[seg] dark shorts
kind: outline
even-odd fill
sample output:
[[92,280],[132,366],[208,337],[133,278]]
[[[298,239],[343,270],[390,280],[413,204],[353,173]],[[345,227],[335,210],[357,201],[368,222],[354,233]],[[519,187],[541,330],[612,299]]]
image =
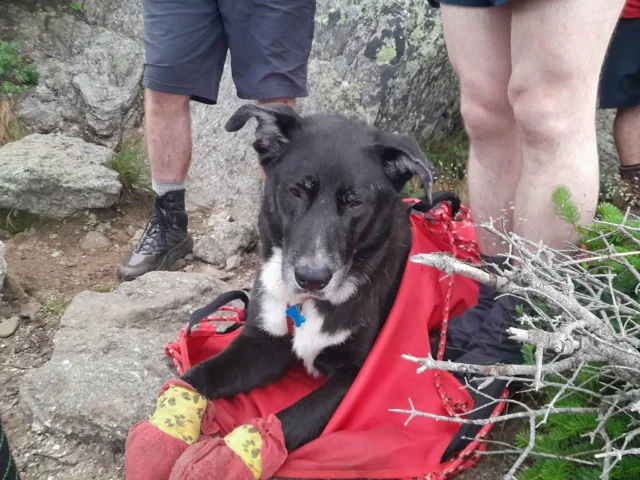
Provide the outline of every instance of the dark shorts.
[[458,6],[471,7],[491,7],[500,6],[508,3],[512,0],[427,0],[431,5],[436,7],[440,4],[454,5]]
[[307,96],[307,68],[314,32],[315,0],[143,0],[144,18],[145,67],[143,86],[163,92],[187,95],[194,100],[208,104],[216,103],[227,52],[230,51],[232,75],[239,97],[246,100],[262,100],[272,98],[297,98]]
[[600,82],[599,102],[601,109],[628,108],[640,105],[640,19],[621,19],[612,38],[603,67]]

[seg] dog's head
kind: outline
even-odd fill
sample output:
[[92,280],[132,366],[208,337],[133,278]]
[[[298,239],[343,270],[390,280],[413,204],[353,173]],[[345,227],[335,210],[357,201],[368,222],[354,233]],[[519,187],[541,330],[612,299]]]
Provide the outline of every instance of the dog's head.
[[359,285],[365,284],[381,262],[399,216],[407,213],[399,194],[406,182],[416,175],[420,180],[430,201],[435,172],[412,137],[387,133],[341,116],[317,115],[301,118],[295,110],[283,104],[257,105],[245,104],[231,116],[226,125],[227,131],[239,131],[252,117],[257,120],[256,139],[253,145],[267,176],[261,218],[261,235],[269,256],[282,254],[282,277],[287,288],[293,294],[310,296],[336,304],[343,303],[357,291]]

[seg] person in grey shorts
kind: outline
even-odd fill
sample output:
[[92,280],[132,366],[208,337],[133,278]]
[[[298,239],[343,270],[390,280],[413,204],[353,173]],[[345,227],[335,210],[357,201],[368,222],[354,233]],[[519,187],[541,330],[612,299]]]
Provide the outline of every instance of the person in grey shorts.
[[191,159],[192,143],[189,105],[191,100],[211,105],[218,103],[218,91],[227,53],[231,53],[231,72],[239,98],[260,103],[278,102],[296,106],[296,98],[307,96],[307,68],[314,32],[315,0],[143,0],[144,16],[144,39],[146,59],[144,73],[146,138],[151,168],[153,189],[156,195],[154,211],[142,237],[118,268],[118,277],[125,281],[134,279],[150,271],[169,269],[174,262],[192,250],[194,241],[188,231],[188,219],[185,209],[185,183]]

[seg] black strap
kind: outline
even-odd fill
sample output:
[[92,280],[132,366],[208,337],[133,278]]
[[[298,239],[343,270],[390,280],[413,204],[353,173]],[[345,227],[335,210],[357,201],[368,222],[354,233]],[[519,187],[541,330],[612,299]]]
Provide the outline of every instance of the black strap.
[[419,203],[412,205],[411,209],[426,214],[439,204],[446,201],[451,203],[452,212],[452,216],[455,217],[459,211],[461,206],[461,201],[459,197],[452,192],[444,191],[434,192],[432,197],[433,201],[431,204],[425,197]]
[[1,423],[0,424],[0,479],[15,480],[20,480],[18,469],[13,456],[11,452],[7,437]]
[[191,333],[192,328],[202,320],[219,310],[223,306],[228,304],[236,300],[240,300],[245,304],[245,309],[248,308],[249,302],[249,297],[246,292],[239,290],[231,291],[221,294],[208,304],[196,310],[190,315],[188,327],[186,331],[187,336]]

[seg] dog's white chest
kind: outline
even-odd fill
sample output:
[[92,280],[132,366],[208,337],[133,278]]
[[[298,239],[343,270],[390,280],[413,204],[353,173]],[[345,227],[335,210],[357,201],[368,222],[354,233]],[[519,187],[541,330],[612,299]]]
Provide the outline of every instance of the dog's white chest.
[[320,375],[314,365],[315,360],[322,350],[329,347],[341,344],[347,340],[351,332],[347,330],[340,330],[334,333],[329,334],[322,331],[322,327],[324,322],[324,318],[318,311],[312,301],[302,303],[301,312],[305,320],[299,327],[295,327],[293,337],[293,350],[297,357],[301,359],[307,371],[314,376]]
[[315,358],[326,348],[341,344],[347,340],[351,333],[349,330],[340,330],[334,333],[323,332],[324,317],[317,309],[313,300],[305,300],[298,296],[289,293],[282,278],[282,257],[280,249],[274,249],[274,255],[263,265],[260,275],[260,279],[264,290],[264,294],[261,299],[261,307],[260,326],[266,332],[275,336],[289,335],[286,311],[289,305],[301,305],[300,312],[304,318],[304,322],[298,327],[295,327],[292,340],[293,351],[298,358],[302,360],[306,370],[315,377],[320,374],[314,366]]

